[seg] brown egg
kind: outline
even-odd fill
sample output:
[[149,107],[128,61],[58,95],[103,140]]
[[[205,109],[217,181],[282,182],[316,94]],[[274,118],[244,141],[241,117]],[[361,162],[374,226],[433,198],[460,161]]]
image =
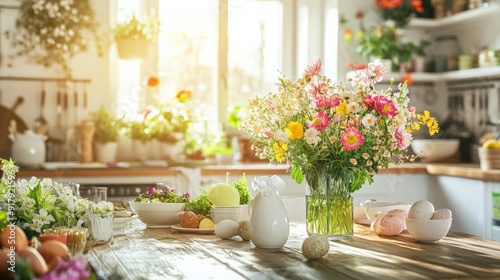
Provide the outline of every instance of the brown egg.
[[17,251],[17,257],[22,258],[24,259],[33,270],[36,276],[40,276],[46,274],[48,271],[48,267],[46,262],[42,256],[37,250],[32,247],[29,247],[29,246],[25,248]]
[[49,263],[48,264],[48,272],[49,272],[57,265],[59,261],[64,260],[60,257],[58,256],[54,258],[53,258],[51,262]]
[[3,229],[3,230],[1,234],[2,246],[7,249],[12,250],[18,251],[27,247],[28,247],[28,240],[26,235],[22,229],[20,227],[16,226],[8,226]]
[[61,242],[62,241],[54,240],[47,240],[40,245],[37,250],[42,255],[46,262],[46,263],[50,264],[54,259],[58,257],[63,258],[63,259],[68,257],[69,250],[68,246]]
[[[0,276],[5,276],[9,274],[10,272],[8,269],[15,266],[15,251],[3,250],[1,251],[0,252]],[[3,277],[0,277],[1,278],[3,279]]]

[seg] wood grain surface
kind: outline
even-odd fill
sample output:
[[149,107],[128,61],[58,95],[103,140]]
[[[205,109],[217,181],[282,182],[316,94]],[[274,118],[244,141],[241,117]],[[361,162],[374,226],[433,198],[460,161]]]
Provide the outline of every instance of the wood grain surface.
[[460,233],[452,233],[438,242],[430,244],[416,242],[405,232],[397,236],[389,237],[380,237],[370,232],[367,226],[356,225],[353,239],[349,241],[330,241],[330,250],[328,255],[318,260],[309,260],[302,255],[301,250],[302,242],[307,236],[304,226],[300,224],[291,225],[290,237],[282,249],[258,249],[249,241],[244,241],[238,236],[228,240],[223,240],[212,234],[196,234],[180,233],[172,229],[149,229],[137,219],[125,231],[126,235],[115,236],[112,243],[90,248],[85,256],[94,268],[101,273],[102,277],[108,279],[114,274],[122,275],[127,279],[500,279],[500,243]]

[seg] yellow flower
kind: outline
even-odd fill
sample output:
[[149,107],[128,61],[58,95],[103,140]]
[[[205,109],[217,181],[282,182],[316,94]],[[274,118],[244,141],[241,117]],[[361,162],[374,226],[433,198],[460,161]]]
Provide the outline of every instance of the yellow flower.
[[289,122],[287,126],[286,130],[289,135],[289,138],[292,139],[299,139],[303,137],[304,133],[303,129],[303,125],[299,122]]
[[378,38],[380,38],[382,35],[382,28],[380,27],[378,27],[375,29],[375,33]]
[[338,116],[343,117],[349,113],[348,109],[348,105],[347,102],[344,101],[337,106],[336,111],[337,115],[340,115]]
[[429,130],[429,133],[431,136],[439,132],[439,126],[437,120],[433,117],[431,117],[429,111],[425,110],[423,114],[417,114],[417,118],[419,123],[427,126]]

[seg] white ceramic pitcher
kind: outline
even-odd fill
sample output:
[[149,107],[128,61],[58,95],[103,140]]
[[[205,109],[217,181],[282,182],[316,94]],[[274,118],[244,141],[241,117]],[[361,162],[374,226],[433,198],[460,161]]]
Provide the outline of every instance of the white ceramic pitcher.
[[280,248],[287,242],[289,234],[289,221],[286,209],[277,191],[267,196],[261,190],[250,202],[248,206],[250,217],[251,230],[250,234],[252,243],[257,247],[262,248]]

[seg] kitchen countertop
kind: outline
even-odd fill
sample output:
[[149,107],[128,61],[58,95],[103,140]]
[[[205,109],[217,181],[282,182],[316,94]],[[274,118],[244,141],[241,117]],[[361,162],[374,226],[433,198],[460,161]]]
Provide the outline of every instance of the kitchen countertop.
[[[180,173],[184,168],[199,168],[202,176],[211,176],[226,175],[227,172],[234,174],[246,173],[248,175],[258,174],[263,175],[271,175],[275,174],[280,175],[288,174],[286,165],[272,165],[264,163],[241,163],[217,165],[209,164],[195,164],[191,163],[183,166],[179,165],[167,167],[168,166],[143,166],[135,164],[110,167],[103,165],[82,165],[82,168],[77,165],[72,165],[65,167],[46,169],[25,169],[21,168],[18,177],[23,178],[28,178],[32,176],[40,178],[83,177],[105,177],[124,176],[128,177],[139,176],[174,176]],[[500,170],[481,171],[479,164],[447,163],[419,163],[415,162],[392,166],[386,170],[380,170],[378,174],[419,174],[426,173],[432,175],[439,175],[459,177],[489,181],[500,181]]]

